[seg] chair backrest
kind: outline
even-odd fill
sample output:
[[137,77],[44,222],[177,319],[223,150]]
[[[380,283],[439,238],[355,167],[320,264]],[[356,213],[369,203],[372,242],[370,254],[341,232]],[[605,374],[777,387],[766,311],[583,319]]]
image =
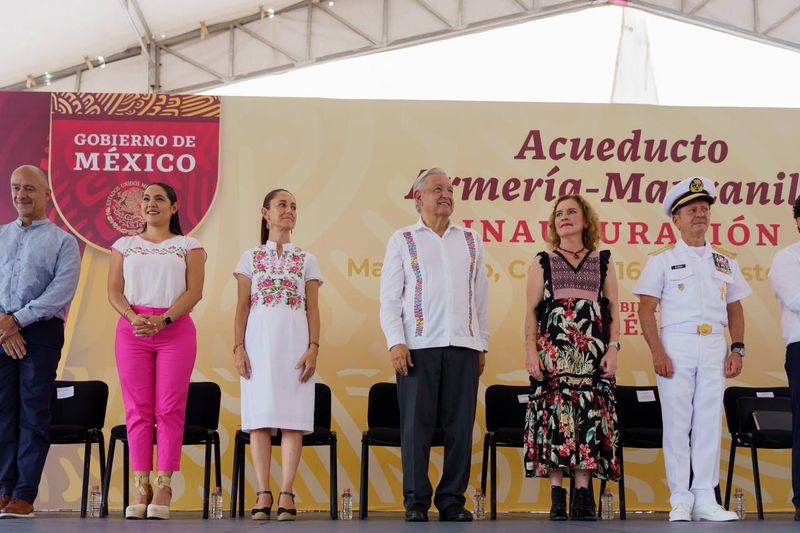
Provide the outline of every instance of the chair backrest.
[[185,420],[185,426],[193,426],[202,427],[208,430],[217,430],[219,423],[221,396],[221,389],[216,383],[210,382],[191,382],[189,386]]
[[394,383],[375,383],[370,388],[368,398],[368,411],[367,415],[368,423],[368,428],[382,427],[387,428],[400,428],[400,417],[399,404],[397,394],[397,385]]
[[327,385],[320,383],[316,383],[315,388],[314,428],[318,428],[331,429],[331,390]]
[[[747,397],[758,398],[788,398],[790,394],[788,387],[729,387],[724,391],[723,403],[726,416],[727,426],[729,431],[732,435],[742,432],[740,420],[742,420],[738,413],[738,402],[739,398]],[[748,414],[748,418],[753,418]]]
[[[791,412],[791,402],[790,398],[784,397],[763,397],[739,396],[736,403],[738,432],[743,433],[747,433],[757,429],[753,415],[754,411],[778,411]],[[789,427],[790,432],[792,427]]]
[[55,384],[55,389],[51,404],[52,413],[51,426],[81,426],[91,429],[104,429],[109,392],[108,385],[101,381],[71,381],[57,380]]
[[[527,398],[530,392],[530,386],[490,385],[485,392],[486,430],[492,432],[500,428],[519,428],[521,433],[524,428],[527,405]],[[525,402],[520,402],[520,396],[525,396]]]
[[618,430],[637,428],[642,429],[663,429],[660,400],[657,387],[653,386],[623,386],[617,385],[616,392]]

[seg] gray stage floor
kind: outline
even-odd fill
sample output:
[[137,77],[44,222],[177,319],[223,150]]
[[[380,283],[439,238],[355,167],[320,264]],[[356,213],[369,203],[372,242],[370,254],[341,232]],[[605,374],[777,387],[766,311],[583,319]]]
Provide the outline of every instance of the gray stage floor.
[[295,523],[282,523],[275,521],[256,523],[248,519],[201,520],[199,513],[175,513],[170,521],[125,521],[118,512],[106,519],[80,519],[76,513],[39,512],[37,518],[16,520],[6,519],[0,520],[0,531],[55,533],[80,533],[100,531],[161,532],[195,531],[200,532],[287,531],[310,533],[319,531],[379,533],[441,531],[477,533],[484,532],[520,533],[582,531],[638,532],[642,531],[653,532],[665,530],[670,532],[727,531],[753,531],[764,528],[770,532],[797,531],[800,527],[789,514],[768,514],[765,521],[757,521],[754,515],[741,522],[731,523],[668,523],[665,513],[629,514],[626,521],[571,522],[553,523],[544,514],[521,513],[499,514],[496,521],[480,521],[462,524],[437,522],[435,513],[431,513],[432,522],[407,525],[400,513],[371,513],[367,521],[331,521],[327,512],[301,513]]

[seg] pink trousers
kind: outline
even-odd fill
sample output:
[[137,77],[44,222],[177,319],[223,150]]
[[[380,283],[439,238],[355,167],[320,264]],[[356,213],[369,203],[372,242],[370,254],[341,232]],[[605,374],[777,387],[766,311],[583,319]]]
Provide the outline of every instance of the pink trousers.
[[[179,471],[188,388],[196,357],[197,345],[195,326],[187,313],[152,337],[136,337],[131,323],[121,317],[117,325],[115,345],[116,357],[125,410],[131,465],[132,471],[151,471],[153,466],[154,427],[157,432],[157,465],[159,471]],[[161,315],[166,309],[132,306],[136,314]]]

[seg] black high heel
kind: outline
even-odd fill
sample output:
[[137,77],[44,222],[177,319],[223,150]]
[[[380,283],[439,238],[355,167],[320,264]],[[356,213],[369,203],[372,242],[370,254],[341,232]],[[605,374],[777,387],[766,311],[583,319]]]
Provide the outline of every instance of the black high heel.
[[[297,513],[296,509],[290,509],[284,508],[279,506],[277,510],[278,515],[277,516],[277,521],[294,521]],[[281,495],[287,495],[291,497],[294,503],[295,494],[291,492],[285,492],[281,491],[279,494],[279,499]]]
[[[254,520],[269,520],[270,518],[272,503],[274,503],[274,497],[272,502],[269,507],[256,508],[254,507],[251,511],[251,518]],[[268,494],[272,497],[271,490],[262,490],[256,492],[257,498],[264,494]]]

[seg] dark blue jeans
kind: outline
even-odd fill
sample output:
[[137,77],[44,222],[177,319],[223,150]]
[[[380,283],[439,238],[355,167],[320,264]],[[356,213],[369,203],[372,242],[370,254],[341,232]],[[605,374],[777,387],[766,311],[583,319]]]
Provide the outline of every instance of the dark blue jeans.
[[792,428],[793,432],[792,441],[792,481],[793,497],[792,502],[796,507],[800,507],[800,341],[787,345],[785,367],[791,394],[792,416]]
[[0,349],[0,494],[5,494],[33,504],[38,493],[38,488],[50,444],[48,435],[51,418],[51,403],[56,373],[64,341],[64,322],[56,318],[29,325],[21,330],[26,342],[27,355],[22,359],[13,359]]

